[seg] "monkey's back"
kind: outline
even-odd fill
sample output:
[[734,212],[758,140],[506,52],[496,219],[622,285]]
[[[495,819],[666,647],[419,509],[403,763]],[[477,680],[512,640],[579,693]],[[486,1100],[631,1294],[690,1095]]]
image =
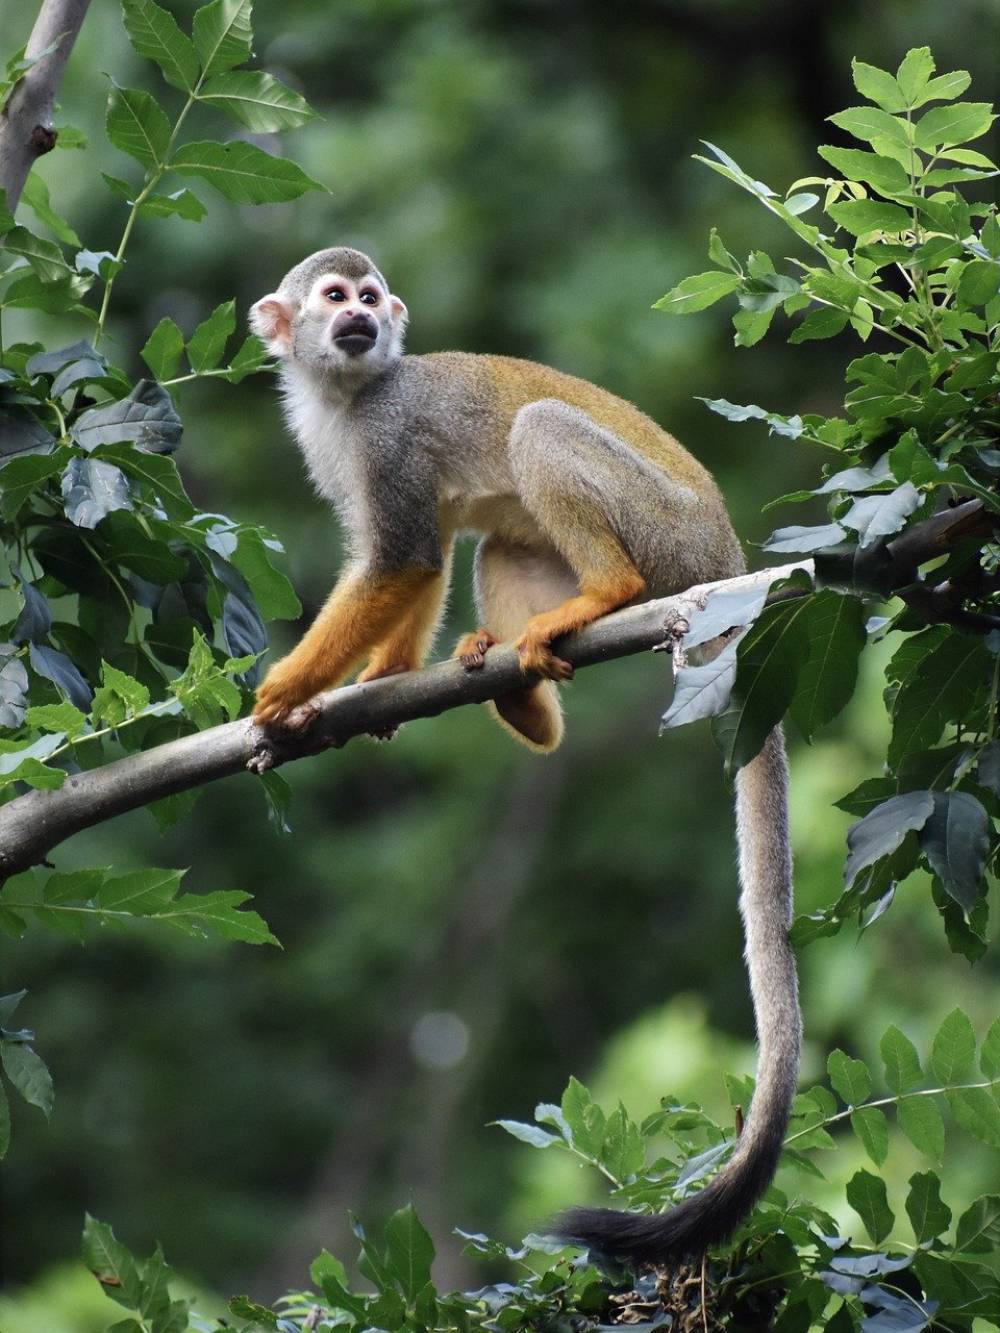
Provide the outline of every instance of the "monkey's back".
[[409,357],[405,360],[424,363],[429,373],[443,372],[442,378],[453,384],[456,374],[467,381],[471,390],[490,398],[504,436],[508,435],[517,411],[529,403],[552,397],[588,414],[597,424],[619,436],[644,457],[672,477],[704,495],[718,495],[713,476],[681,443],[633,404],[588,381],[530,360],[496,355],[446,352]]

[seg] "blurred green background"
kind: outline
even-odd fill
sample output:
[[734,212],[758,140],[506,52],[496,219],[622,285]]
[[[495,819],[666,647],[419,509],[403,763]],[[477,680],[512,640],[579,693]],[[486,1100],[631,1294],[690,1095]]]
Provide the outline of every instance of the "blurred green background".
[[[104,1328],[75,1284],[52,1269],[76,1254],[84,1209],[110,1222],[133,1248],[162,1240],[170,1261],[198,1284],[269,1298],[298,1283],[321,1244],[350,1258],[347,1208],[374,1224],[412,1197],[438,1243],[440,1286],[471,1278],[451,1227],[515,1238],[561,1204],[601,1191],[573,1169],[562,1172],[487,1123],[557,1099],[570,1073],[642,1115],[667,1091],[726,1113],[721,1071],[753,1069],[752,1021],[741,957],[729,796],[707,728],[655,735],[671,686],[662,656],[585,671],[567,692],[568,742],[548,761],[522,754],[474,707],[408,726],[391,746],[362,742],[284,770],[294,790],[291,836],[278,836],[249,775],[205,790],[191,817],[161,839],[143,811],[81,836],[57,851],[57,865],[190,865],[187,887],[249,889],[285,950],[194,943],[145,927],[85,947],[34,936],[6,950],[5,989],[30,988],[21,1010],[57,1080],[53,1121],[20,1103],[4,1189],[5,1333]],[[997,10],[990,0],[750,3],[746,0],[562,0],[260,0],[255,17],[258,62],[302,91],[325,118],[266,146],[293,156],[331,191],[285,206],[241,208],[212,197],[207,221],[144,220],[116,288],[112,331],[127,365],[163,314],[187,329],[234,293],[242,312],[306,252],[340,242],[370,250],[411,310],[410,350],[458,348],[528,356],[595,380],[646,408],[715,470],[748,544],[777,524],[760,508],[777,494],[814,483],[821,459],[804,448],[710,415],[695,394],[793,412],[832,411],[851,341],[735,350],[725,310],[673,321],[649,308],[681,276],[703,269],[710,224],[737,255],[759,246],[781,258],[790,244],[754,202],[690,158],[708,138],[775,189],[824,169],[812,147],[842,140],[823,118],[853,102],[850,56],[894,68],[909,46],[931,44],[940,69],[970,68],[977,100],[996,98]],[[921,1046],[956,1002],[984,1029],[996,1013],[996,956],[976,969],[949,954],[925,884],[914,879],[870,934],[816,942],[802,957],[807,1077],[820,1075],[832,1045],[875,1060],[877,1034],[895,1021]],[[269,526],[287,543],[287,568],[307,608],[302,625],[273,626],[275,651],[287,649],[324,597],[339,565],[338,531],[306,483],[268,376],[232,388],[202,381],[180,391],[187,432],[178,461],[198,505]],[[129,50],[115,2],[94,0],[62,92],[60,118],[88,131],[87,151],[53,153],[40,164],[54,201],[91,249],[115,248],[125,210],[96,174],[128,171],[101,132],[108,77],[175,97]],[[825,905],[837,891],[848,821],[830,803],[874,769],[881,662],[873,652],[852,708],[814,747],[792,746],[799,910]],[[946,1199],[998,1186],[995,1156],[957,1136],[945,1163]],[[474,624],[464,547],[441,649]],[[0,0],[3,57],[24,41],[36,4]],[[841,1187],[860,1152],[849,1140],[820,1164]],[[86,332],[22,319],[12,330],[60,344]],[[895,1140],[886,1172],[900,1185],[921,1163]],[[831,1202],[822,1183],[787,1172],[783,1184]],[[170,0],[183,23],[195,5]]]

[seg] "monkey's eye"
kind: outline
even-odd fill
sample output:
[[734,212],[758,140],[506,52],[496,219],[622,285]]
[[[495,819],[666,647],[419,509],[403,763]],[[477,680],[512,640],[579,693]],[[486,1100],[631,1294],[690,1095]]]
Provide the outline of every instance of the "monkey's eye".
[[335,287],[326,292],[327,299],[333,302],[342,302],[347,299],[343,290],[337,287]]
[[359,300],[363,303],[369,305],[376,305],[378,302],[378,295],[374,292],[370,291],[366,291],[360,294]]

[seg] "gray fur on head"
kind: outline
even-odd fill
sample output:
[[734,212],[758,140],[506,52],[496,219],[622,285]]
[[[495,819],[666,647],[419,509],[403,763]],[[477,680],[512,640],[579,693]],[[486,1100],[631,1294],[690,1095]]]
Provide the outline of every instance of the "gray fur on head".
[[386,280],[371,258],[358,250],[347,247],[332,247],[315,252],[290,270],[282,280],[279,290],[280,294],[300,300],[312,287],[318,278],[326,273],[334,273],[358,282],[368,274],[377,279],[385,291],[389,290]]

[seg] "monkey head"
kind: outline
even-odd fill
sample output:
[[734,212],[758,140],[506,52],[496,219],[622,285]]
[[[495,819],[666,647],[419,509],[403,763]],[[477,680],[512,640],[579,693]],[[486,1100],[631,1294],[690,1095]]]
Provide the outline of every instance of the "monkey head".
[[357,250],[339,247],[316,252],[286,273],[277,291],[262,298],[250,309],[250,325],[272,354],[287,361],[295,361],[328,375],[366,378],[381,371],[400,357],[408,312],[403,302],[389,292],[386,280],[370,258]]

